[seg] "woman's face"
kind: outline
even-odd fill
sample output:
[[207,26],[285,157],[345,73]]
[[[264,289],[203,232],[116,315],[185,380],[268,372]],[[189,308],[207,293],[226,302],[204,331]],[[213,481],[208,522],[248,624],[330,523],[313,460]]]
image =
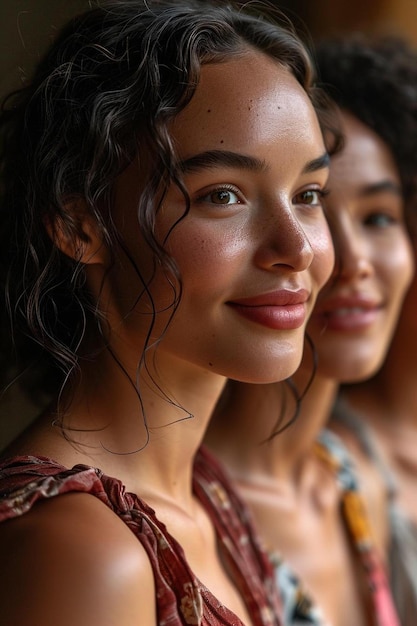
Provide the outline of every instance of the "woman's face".
[[413,261],[403,215],[403,202],[399,175],[392,155],[386,144],[368,127],[345,112],[342,117],[347,144],[341,153],[332,158],[329,182],[329,193],[326,204],[336,250],[336,262],[333,276],[320,295],[308,328],[318,353],[318,367],[320,373],[343,382],[355,381],[370,376],[381,365],[393,333],[406,289],[412,277]]
[[[172,372],[182,372],[188,364],[240,380],[266,382],[284,379],[295,370],[301,359],[306,321],[312,310],[318,292],[330,275],[334,260],[332,243],[322,209],[321,195],[328,178],[327,156],[314,110],[304,91],[292,75],[275,61],[259,53],[251,52],[227,62],[203,66],[199,85],[190,103],[177,117],[171,129],[191,203],[190,212],[169,231],[184,212],[184,197],[172,184],[157,215],[157,232],[162,242],[168,234],[166,247],[178,265],[183,283],[180,305],[158,345],[157,358],[159,372],[167,364]],[[143,271],[151,273],[150,253],[141,238],[135,215],[139,180],[137,165],[132,165],[119,179],[116,192],[116,214],[119,227],[135,262]],[[112,278],[119,318],[123,319],[141,289],[135,273],[125,264]],[[130,345],[139,346],[149,327],[150,317],[149,299],[144,296],[118,328],[118,332],[128,334]],[[161,271],[149,285],[158,314],[151,337],[158,338],[169,318],[173,292]]]

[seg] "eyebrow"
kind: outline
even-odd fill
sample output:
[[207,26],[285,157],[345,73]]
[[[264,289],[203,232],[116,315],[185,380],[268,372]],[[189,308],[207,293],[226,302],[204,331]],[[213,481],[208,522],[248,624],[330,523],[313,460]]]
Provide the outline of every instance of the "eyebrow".
[[215,168],[221,166],[250,170],[251,171],[263,171],[267,169],[266,163],[262,160],[249,156],[229,151],[215,150],[210,150],[195,155],[179,163],[180,170],[185,173],[197,172],[206,169]]
[[362,196],[370,196],[375,195],[379,193],[387,192],[392,193],[399,196],[402,196],[402,191],[401,186],[397,184],[392,181],[387,179],[388,180],[383,180],[373,184],[363,186],[360,190],[359,195]]
[[304,167],[302,173],[311,173],[329,167],[330,163],[330,159],[329,154],[326,152],[319,157],[307,163]]
[[[210,150],[195,155],[187,159],[180,161],[179,166],[180,171],[185,174],[193,172],[194,173],[206,169],[221,167],[221,166],[259,172],[266,171],[268,167],[265,161],[254,157],[230,151],[214,150]],[[329,166],[329,155],[325,153],[319,157],[308,162],[303,168],[302,173],[308,173],[316,171]]]

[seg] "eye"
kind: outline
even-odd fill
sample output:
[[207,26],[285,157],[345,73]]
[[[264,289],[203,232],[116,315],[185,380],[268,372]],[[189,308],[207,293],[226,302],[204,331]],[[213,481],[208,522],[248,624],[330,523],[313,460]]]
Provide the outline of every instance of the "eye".
[[211,191],[207,194],[199,199],[200,201],[218,205],[224,205],[239,204],[240,202],[237,192],[234,190],[226,187],[222,187]]
[[324,196],[327,195],[327,191],[322,189],[308,189],[301,192],[296,195],[294,199],[294,204],[301,204],[313,206],[321,206]]
[[376,212],[371,214],[370,214],[365,218],[364,223],[367,227],[368,226],[379,228],[386,228],[398,222],[398,220],[390,214],[385,213],[381,212]]

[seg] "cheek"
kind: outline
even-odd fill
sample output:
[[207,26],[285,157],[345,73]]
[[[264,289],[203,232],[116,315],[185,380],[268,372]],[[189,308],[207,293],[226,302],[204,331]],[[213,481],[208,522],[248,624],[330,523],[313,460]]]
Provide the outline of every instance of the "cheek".
[[395,246],[388,247],[379,257],[379,265],[381,274],[386,283],[390,293],[398,298],[402,298],[412,279],[414,270],[414,262],[409,242],[405,237],[397,242]]
[[170,243],[170,251],[177,263],[184,282],[184,286],[197,284],[198,286],[203,280],[206,284],[224,282],[227,276],[234,271],[243,253],[247,248],[244,235],[239,229],[226,229],[221,222],[215,226],[208,228],[185,228],[176,234]]
[[322,225],[313,230],[309,236],[309,241],[314,253],[314,259],[312,265],[312,271],[314,274],[314,278],[319,289],[321,289],[331,276],[334,267],[335,259],[335,253],[332,238],[326,222],[324,220]]

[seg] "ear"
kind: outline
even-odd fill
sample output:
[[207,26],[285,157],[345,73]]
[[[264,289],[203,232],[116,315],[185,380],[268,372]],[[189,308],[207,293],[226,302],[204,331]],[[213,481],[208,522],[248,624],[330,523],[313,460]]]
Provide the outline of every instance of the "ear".
[[109,253],[104,241],[98,225],[91,214],[87,210],[85,201],[81,199],[72,200],[65,204],[64,209],[68,219],[58,216],[53,220],[48,216],[44,221],[47,232],[54,244],[62,253],[76,261],[86,265],[99,264],[107,266],[109,259]]

